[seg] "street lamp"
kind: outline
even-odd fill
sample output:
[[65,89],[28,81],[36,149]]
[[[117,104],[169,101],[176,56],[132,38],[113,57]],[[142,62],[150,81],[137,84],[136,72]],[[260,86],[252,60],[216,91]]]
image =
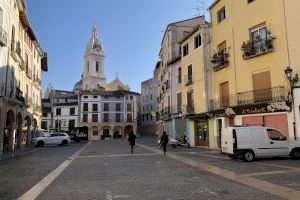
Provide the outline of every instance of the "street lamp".
[[294,135],[294,139],[297,140],[296,133],[296,119],[295,112],[294,99],[293,90],[296,85],[298,81],[298,74],[295,74],[293,77],[293,69],[288,66],[284,71],[287,79],[288,79],[290,83],[291,95],[291,99],[293,114],[293,123]]
[[284,71],[287,79],[289,80],[291,87],[292,90],[293,88],[296,84],[298,81],[298,74],[295,74],[293,78],[293,69],[288,66]]

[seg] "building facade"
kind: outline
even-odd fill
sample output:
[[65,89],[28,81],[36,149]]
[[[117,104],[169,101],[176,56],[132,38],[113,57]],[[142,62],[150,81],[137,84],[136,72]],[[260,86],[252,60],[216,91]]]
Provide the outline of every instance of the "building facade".
[[[154,76],[156,77],[157,97],[157,109],[158,113],[157,120],[157,129],[160,136],[164,130],[173,137],[181,137],[183,131],[182,126],[183,122],[181,119],[181,109],[176,106],[180,104],[180,99],[177,101],[177,95],[180,91],[180,84],[178,84],[178,71],[180,67],[181,50],[180,48],[179,41],[191,31],[197,25],[206,23],[204,17],[200,16],[195,18],[189,19],[182,21],[169,24],[166,29],[164,36],[162,40],[160,54],[160,61],[156,66],[154,72]],[[180,98],[180,94],[178,94],[178,98]]]
[[[220,147],[222,130],[228,126],[237,125],[258,125],[275,127],[281,130],[287,137],[296,138],[293,129],[293,112],[290,99],[290,85],[285,75],[284,71],[290,64],[289,60],[290,55],[289,50],[294,51],[288,43],[288,36],[286,27],[286,19],[284,1],[241,1],[219,0],[213,3],[209,9],[211,14],[212,30],[212,48],[214,51],[212,56],[213,68],[212,78],[213,88],[213,97],[210,101],[210,116],[209,127],[213,134],[217,139],[217,143],[212,144],[212,147]],[[291,34],[289,43],[296,43],[295,39]],[[297,4],[290,1],[293,6]]]
[[[32,131],[41,125],[41,95],[42,71],[48,71],[47,60],[47,54],[44,53],[30,24],[27,12],[26,2],[23,0],[17,0],[15,1],[0,1],[3,7],[0,11],[4,29],[7,29],[6,42],[5,51],[1,51],[1,56],[7,58],[0,62],[7,62],[1,64],[1,107],[0,142],[1,146],[0,151],[5,150],[13,150],[16,148],[20,148],[25,143],[29,146]],[[5,37],[2,33],[1,40],[5,40]]]
[[123,90],[112,91],[98,90],[87,90],[82,92],[79,96],[79,103],[80,107],[79,116],[80,121],[79,126],[88,128],[88,136],[89,140],[98,140],[108,138],[119,138],[126,137],[131,131],[136,134],[137,132],[137,99],[140,94]]
[[78,126],[78,97],[76,93],[69,91],[56,90],[51,86],[49,86],[42,100],[43,116],[42,125],[41,123],[41,128],[48,131],[61,131],[70,133],[72,131]]
[[211,56],[211,36],[210,32],[211,29],[210,24],[197,25],[189,34],[180,41],[182,52],[181,64],[182,90],[182,114],[185,121],[185,131],[187,139],[190,142],[191,146],[209,146],[210,138],[208,128],[208,120],[209,118],[206,114],[208,110],[208,106],[211,95],[212,84],[211,81],[211,73],[212,73],[210,60]]
[[141,88],[140,105],[139,120],[138,133],[141,135],[155,135],[156,133],[156,99],[155,88],[154,79],[152,78],[141,83]]

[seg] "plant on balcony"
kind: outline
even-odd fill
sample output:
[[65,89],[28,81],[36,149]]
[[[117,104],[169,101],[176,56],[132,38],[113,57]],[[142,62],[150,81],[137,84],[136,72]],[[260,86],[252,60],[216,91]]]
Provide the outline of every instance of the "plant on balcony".
[[214,69],[216,70],[226,66],[229,63],[228,59],[229,55],[226,51],[226,49],[223,50],[218,52],[213,55],[211,61],[214,65]]
[[273,41],[275,38],[271,33],[270,31],[267,32],[267,36],[266,38],[262,38],[259,36],[256,37],[256,39],[252,39],[247,41],[244,41],[241,47],[241,49],[243,52],[243,58],[246,59],[255,56],[260,55],[273,50]]

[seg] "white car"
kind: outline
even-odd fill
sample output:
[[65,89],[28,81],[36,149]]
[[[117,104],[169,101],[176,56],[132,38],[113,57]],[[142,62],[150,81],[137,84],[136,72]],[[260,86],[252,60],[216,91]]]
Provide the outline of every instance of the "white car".
[[226,128],[222,134],[221,141],[221,149],[223,154],[227,154],[231,157],[238,158],[242,159],[246,161],[252,161],[256,157],[271,157],[286,156],[290,156],[294,159],[300,159],[300,142],[290,138],[286,138],[279,130],[271,127],[265,127],[253,126],[251,127],[230,127]]
[[48,135],[40,137],[34,138],[33,137],[32,141],[35,146],[41,147],[45,145],[52,145],[56,144],[57,145],[61,145],[65,146],[69,144],[71,141],[70,136],[66,133],[57,132],[53,132]]

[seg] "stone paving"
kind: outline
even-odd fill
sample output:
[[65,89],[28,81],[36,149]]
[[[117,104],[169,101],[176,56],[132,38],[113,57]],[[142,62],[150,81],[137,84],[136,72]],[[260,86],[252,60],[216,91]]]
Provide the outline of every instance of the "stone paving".
[[[91,142],[54,180],[38,197],[38,199],[113,199],[146,200],[154,199],[169,200],[216,199],[296,199],[300,188],[300,162],[289,159],[262,159],[249,163],[232,160],[216,151],[204,148],[168,148],[167,156],[163,156],[161,151],[156,144],[156,138],[138,138],[134,155],[130,154],[128,142],[122,139]],[[45,147],[31,153],[8,160],[0,160],[0,199],[17,199],[36,184],[43,178],[85,145],[80,143],[70,145],[66,147]],[[281,190],[268,192],[262,189],[227,178],[226,175],[212,173],[198,166],[208,166],[234,173],[237,179],[241,177],[252,177],[255,183],[262,181],[277,187]],[[193,160],[196,165],[191,165],[183,160]],[[284,191],[292,191],[287,193]]]

